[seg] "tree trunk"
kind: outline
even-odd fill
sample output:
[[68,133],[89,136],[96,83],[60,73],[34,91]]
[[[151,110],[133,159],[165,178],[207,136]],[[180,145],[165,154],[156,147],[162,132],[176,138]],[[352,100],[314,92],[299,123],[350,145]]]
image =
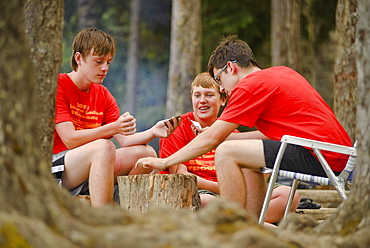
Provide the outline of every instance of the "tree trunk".
[[186,1],[178,0],[173,0],[172,5],[171,35],[169,77],[167,93],[166,110],[166,117],[169,117],[182,114],[192,110],[192,107],[190,99],[190,85],[196,75],[200,73],[201,65],[201,20],[200,16],[201,10],[200,0],[190,0]]
[[271,43],[272,65],[284,65],[289,67],[301,73],[300,43],[301,39],[300,34],[300,0],[272,0],[271,5]]
[[[55,96],[57,76],[60,69],[62,54],[62,27],[59,23],[63,18],[64,14],[63,1],[54,1],[52,2],[40,0],[30,0],[26,2],[24,10],[26,34],[30,44],[31,61],[36,71],[34,73],[36,85],[37,108],[39,127],[39,132],[41,139],[41,147],[43,155],[46,159],[51,160],[54,125]],[[39,14],[45,9],[49,9],[43,17]],[[48,29],[43,28],[46,23]],[[55,21],[57,18],[58,22]]]
[[338,212],[330,218],[330,221],[319,227],[317,231],[321,233],[336,234],[347,237],[352,236],[354,239],[367,240],[370,245],[370,238],[368,234],[370,231],[370,185],[369,176],[370,154],[370,122],[369,118],[370,114],[370,99],[368,93],[370,89],[369,79],[370,75],[370,65],[369,61],[370,55],[370,18],[368,11],[370,8],[370,1],[358,0],[358,12],[359,14],[356,39],[357,85],[357,124],[356,135],[359,139],[357,164],[355,178],[355,184],[352,190],[350,197],[338,208]]
[[78,30],[82,30],[88,28],[98,28],[97,7],[97,5],[96,0],[77,0],[78,20]]
[[355,45],[356,25],[358,20],[357,11],[358,11],[357,0],[338,0],[336,22],[337,36],[337,46],[334,72],[335,76],[334,85],[334,111],[339,120],[353,140],[355,140],[356,118],[356,108],[357,102],[356,98],[357,80],[357,75],[355,51]]
[[329,106],[333,107],[333,83],[334,77],[333,73],[334,63],[334,58],[336,43],[336,38],[334,34],[335,28],[331,23],[335,23],[336,0],[325,1],[307,0],[302,2],[302,17],[304,25],[302,28],[303,32],[301,32],[306,34],[303,39],[301,48],[302,56],[302,74],[320,94],[322,96]]
[[145,213],[159,206],[168,206],[176,210],[183,209],[187,209],[192,211],[200,209],[200,200],[198,192],[196,176],[192,175],[172,174],[159,174],[155,175],[140,175],[124,176],[118,177],[119,192],[120,200],[120,205],[125,209],[141,213]]
[[138,83],[139,55],[140,28],[140,0],[131,0],[131,4],[130,27],[130,38],[128,54],[127,81],[126,79],[126,110],[132,114],[135,114],[136,108],[136,91]]

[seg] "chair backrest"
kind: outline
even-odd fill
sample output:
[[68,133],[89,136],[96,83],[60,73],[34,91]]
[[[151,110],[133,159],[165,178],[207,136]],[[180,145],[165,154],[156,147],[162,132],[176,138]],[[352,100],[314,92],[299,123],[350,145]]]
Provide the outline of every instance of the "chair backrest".
[[[350,155],[348,159],[347,163],[344,169],[340,174],[338,177],[339,181],[344,184],[344,183],[348,181],[352,181],[352,177],[353,173],[356,163],[357,154],[355,155]],[[356,140],[353,146],[355,148],[357,148],[357,140]]]

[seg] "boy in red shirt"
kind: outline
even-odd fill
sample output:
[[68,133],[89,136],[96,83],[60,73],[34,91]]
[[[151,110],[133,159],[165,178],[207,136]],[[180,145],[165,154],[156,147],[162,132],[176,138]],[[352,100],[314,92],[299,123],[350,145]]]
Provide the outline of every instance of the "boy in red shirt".
[[[63,73],[59,75],[56,108],[52,172],[56,178],[60,180],[61,186],[75,195],[88,190],[91,197],[91,206],[99,207],[113,202],[113,190],[116,177],[122,175],[149,173],[152,169],[144,168],[133,168],[138,158],[145,157],[157,157],[154,149],[146,144],[156,137],[168,137],[179,124],[174,117],[172,126],[169,121],[160,121],[150,129],[140,133],[136,133],[136,119],[128,113],[120,114],[120,110],[114,98],[106,88],[101,85],[108,72],[110,64],[115,53],[115,42],[112,37],[97,29],[85,29],[76,36],[73,43],[73,51],[71,59],[73,71],[67,74]],[[113,137],[122,148],[116,149],[114,144],[109,139]]]
[[[258,218],[266,191],[266,182],[259,168],[266,167],[272,168],[280,144],[280,140],[283,135],[290,135],[348,146],[352,145],[350,138],[335,116],[333,112],[316,91],[301,75],[289,68],[282,66],[260,69],[249,46],[234,36],[230,36],[222,40],[209,59],[208,68],[209,72],[220,85],[221,89],[230,92],[230,98],[227,106],[217,121],[209,128],[176,153],[164,159],[154,158],[139,159],[136,165],[146,168],[164,169],[172,165],[187,161],[207,152],[218,146],[215,158],[215,162],[219,184],[221,197],[237,202],[251,214]],[[288,145],[280,168],[294,171],[322,176],[326,175],[317,159],[309,149],[300,146]],[[256,127],[258,131],[250,132],[249,137],[243,140],[233,140],[222,142],[240,125]],[[347,157],[332,153],[323,153],[332,169],[338,173],[344,168]],[[242,173],[242,167],[248,173]]]
[[[171,155],[186,145],[198,135],[212,125],[217,119],[221,106],[225,105],[227,94],[221,91],[219,86],[209,74],[207,71],[198,75],[191,84],[191,95],[193,111],[181,115],[182,122],[178,128],[167,138],[160,138],[160,157],[165,158]],[[219,193],[218,182],[214,163],[214,159],[216,148],[194,159],[169,167],[169,173],[193,174],[197,176],[197,182],[201,201],[203,206],[216,197]],[[290,191],[290,187],[281,185],[277,185],[273,191],[271,202],[269,206],[266,218],[266,222],[271,223],[278,223],[283,218],[285,207]],[[227,140],[243,139],[248,137],[248,133],[241,133],[236,129],[228,136]],[[299,196],[297,192],[292,203],[291,211],[295,211],[299,203]],[[200,124],[201,128],[195,127],[192,121],[196,121]]]

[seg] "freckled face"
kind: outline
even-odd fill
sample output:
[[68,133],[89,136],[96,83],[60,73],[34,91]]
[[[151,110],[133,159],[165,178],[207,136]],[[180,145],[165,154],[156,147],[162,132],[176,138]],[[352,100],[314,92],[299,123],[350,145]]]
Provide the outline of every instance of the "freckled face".
[[205,88],[198,86],[193,87],[192,100],[193,110],[195,115],[199,121],[210,122],[210,121],[214,122],[217,117],[220,107],[223,102],[220,98],[222,98],[218,92],[215,88]]

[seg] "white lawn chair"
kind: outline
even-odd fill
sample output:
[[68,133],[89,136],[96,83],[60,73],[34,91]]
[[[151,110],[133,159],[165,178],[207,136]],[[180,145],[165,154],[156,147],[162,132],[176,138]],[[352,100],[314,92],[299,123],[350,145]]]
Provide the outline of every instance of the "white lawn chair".
[[[347,197],[345,191],[345,186],[347,181],[355,166],[357,153],[356,148],[356,141],[353,147],[350,147],[317,141],[285,135],[281,140],[281,145],[277,155],[273,169],[270,169],[265,167],[261,169],[261,173],[272,173],[269,183],[259,220],[259,224],[263,224],[265,219],[275,182],[276,182],[278,176],[288,177],[293,179],[293,181],[283,219],[289,212],[299,181],[303,181],[308,183],[322,185],[333,185],[336,190],[342,199],[346,201]],[[283,170],[279,170],[281,161],[288,143],[312,148],[319,160],[327,176],[328,177],[323,177]],[[348,160],[346,166],[339,176],[336,176],[331,169],[321,152],[323,150],[350,155]]]

